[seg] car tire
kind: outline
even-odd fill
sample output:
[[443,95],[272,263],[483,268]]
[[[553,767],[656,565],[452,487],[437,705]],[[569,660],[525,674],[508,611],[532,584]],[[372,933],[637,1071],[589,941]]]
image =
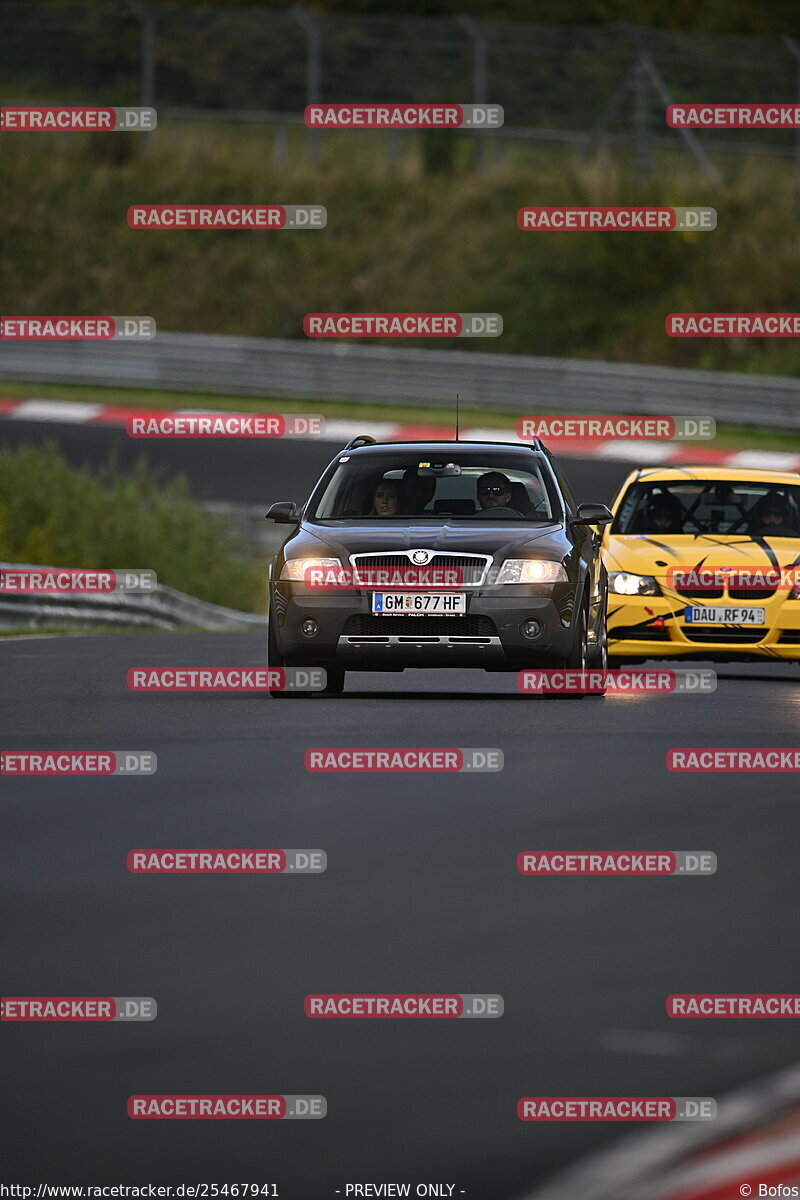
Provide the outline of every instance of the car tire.
[[[589,659],[587,643],[587,606],[582,600],[570,650],[561,665],[563,669],[583,671],[587,670],[589,666]],[[561,693],[551,693],[549,698],[557,698],[581,700],[585,699],[587,695],[602,695],[602,692],[563,692]]]
[[603,670],[607,670],[609,665],[607,629],[604,621],[600,633],[596,649],[592,652],[588,666]]
[[[273,698],[305,698],[317,695],[327,696],[338,695],[343,691],[345,676],[345,671],[340,667],[333,665],[326,668],[326,687],[318,691],[273,690],[268,693]],[[274,618],[270,611],[268,625],[268,640],[267,661],[268,669],[285,669],[289,665],[279,650],[274,632]]]
[[[608,642],[606,614],[604,609],[598,642],[589,659],[588,664],[589,668],[604,671],[609,670]],[[603,688],[600,690],[587,693],[592,696],[602,696],[606,694],[607,689]]]

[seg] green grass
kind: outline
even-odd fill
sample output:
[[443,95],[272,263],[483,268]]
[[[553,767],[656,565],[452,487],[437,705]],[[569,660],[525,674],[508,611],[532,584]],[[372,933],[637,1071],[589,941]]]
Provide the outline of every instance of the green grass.
[[242,550],[224,519],[207,513],[192,499],[186,479],[181,476],[168,480],[141,460],[130,473],[120,474],[113,456],[100,471],[70,467],[53,444],[0,449],[0,560],[64,567],[154,570],[160,582],[204,600],[242,610],[261,611],[265,610],[264,564],[242,559]]
[[[0,164],[4,241],[0,281],[6,314],[117,313],[154,316],[162,329],[299,338],[306,311],[495,311],[503,314],[505,333],[498,339],[436,341],[436,346],[781,374],[800,375],[800,347],[795,339],[673,339],[664,335],[664,315],[671,311],[794,311],[800,267],[800,204],[790,161],[719,155],[725,188],[709,186],[683,149],[656,152],[653,183],[633,185],[628,156],[605,157],[583,165],[572,147],[504,142],[502,152],[482,174],[471,169],[471,140],[459,136],[451,168],[427,172],[418,134],[402,135],[400,162],[391,164],[384,135],[326,132],[320,165],[307,163],[305,129],[291,129],[285,161],[275,161],[269,127],[164,122],[146,154],[132,134],[71,135],[19,134],[5,142]],[[525,204],[711,204],[718,210],[719,227],[712,233],[520,233],[515,211]],[[131,203],[248,202],[325,203],[329,226],[320,232],[133,231],[124,219]]]

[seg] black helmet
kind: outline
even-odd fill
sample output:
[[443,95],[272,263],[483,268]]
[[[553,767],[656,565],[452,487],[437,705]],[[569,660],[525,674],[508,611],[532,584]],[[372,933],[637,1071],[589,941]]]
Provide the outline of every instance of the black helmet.
[[650,523],[660,518],[667,519],[673,524],[680,524],[682,516],[682,505],[670,492],[660,491],[651,494],[645,509],[645,519]]

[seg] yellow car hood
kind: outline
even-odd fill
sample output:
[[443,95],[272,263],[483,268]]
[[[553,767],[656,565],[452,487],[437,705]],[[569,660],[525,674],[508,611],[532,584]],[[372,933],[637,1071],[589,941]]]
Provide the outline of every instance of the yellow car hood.
[[727,538],[723,535],[613,535],[604,540],[604,560],[608,572],[621,571],[652,576],[664,583],[668,567],[758,567],[765,569],[772,567],[800,565],[800,539],[780,537],[754,539],[745,535],[732,535]]

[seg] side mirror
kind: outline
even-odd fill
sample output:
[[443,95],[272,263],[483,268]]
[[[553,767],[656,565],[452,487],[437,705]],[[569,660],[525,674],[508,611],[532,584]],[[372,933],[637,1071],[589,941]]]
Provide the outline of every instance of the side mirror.
[[299,524],[300,518],[297,509],[297,504],[293,501],[281,502],[273,503],[265,515],[265,519],[275,521],[276,523]]
[[578,506],[576,515],[572,522],[573,525],[605,525],[613,521],[613,515],[605,504],[593,503],[583,503]]

